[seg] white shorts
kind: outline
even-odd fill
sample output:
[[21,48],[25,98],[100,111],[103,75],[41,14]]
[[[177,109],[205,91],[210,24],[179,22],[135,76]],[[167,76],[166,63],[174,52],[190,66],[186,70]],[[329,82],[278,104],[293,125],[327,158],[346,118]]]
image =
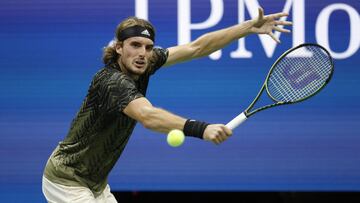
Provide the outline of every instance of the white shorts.
[[43,176],[42,183],[42,190],[45,197],[49,203],[85,203],[117,203],[117,201],[113,195],[110,191],[109,185],[107,185],[101,195],[95,198],[92,192],[89,188],[84,187],[66,186],[59,184],[53,183]]

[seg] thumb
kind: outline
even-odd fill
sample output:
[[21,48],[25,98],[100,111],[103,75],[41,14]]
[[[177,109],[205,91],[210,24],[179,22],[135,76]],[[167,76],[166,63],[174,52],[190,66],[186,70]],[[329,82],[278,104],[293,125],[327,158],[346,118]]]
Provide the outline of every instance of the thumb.
[[263,8],[259,7],[258,10],[258,19],[259,21],[263,19],[264,15],[264,11]]

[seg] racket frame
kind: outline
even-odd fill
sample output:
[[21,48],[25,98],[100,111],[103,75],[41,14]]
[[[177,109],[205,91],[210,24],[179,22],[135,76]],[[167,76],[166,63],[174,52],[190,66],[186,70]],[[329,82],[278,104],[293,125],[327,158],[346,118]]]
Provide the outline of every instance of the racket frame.
[[[247,117],[248,117],[258,112],[272,107],[277,106],[288,104],[292,104],[300,102],[310,98],[311,97],[319,93],[330,81],[333,75],[334,69],[334,63],[330,53],[325,48],[318,44],[310,43],[304,43],[290,49],[285,52],[275,61],[270,70],[261,89],[253,101],[249,106],[244,112]],[[331,67],[331,71],[329,76],[322,86],[315,92],[312,94],[296,101],[290,101],[288,102],[280,101],[274,98],[270,93],[268,89],[268,81],[270,77],[271,74],[278,63],[287,55],[291,52],[297,49],[302,47],[306,47],[307,46],[315,46],[320,48],[320,49],[326,53],[330,60]],[[265,88],[267,93],[267,94],[271,100],[273,100],[275,103],[267,105],[264,106],[254,110],[255,111],[249,112],[249,111],[254,105],[260,97]]]
[[[239,125],[243,122],[249,117],[258,112],[272,107],[288,104],[292,104],[300,102],[305,100],[315,95],[321,91],[330,81],[333,75],[334,69],[334,63],[330,53],[323,47],[320,45],[312,43],[304,43],[290,49],[286,51],[275,61],[266,77],[265,81],[257,95],[250,105],[246,108],[246,110],[230,121],[226,126],[232,129],[236,128]],[[322,86],[315,92],[312,94],[308,96],[298,100],[285,102],[286,101],[280,101],[276,99],[272,96],[271,95],[268,89],[268,81],[270,77],[271,74],[276,66],[286,55],[295,50],[305,46],[316,46],[318,47],[326,53],[330,60],[331,66],[331,71],[329,76]],[[264,89],[266,89],[267,94],[271,100],[275,102],[276,103],[269,104],[256,109],[250,112],[249,111],[255,104],[263,93]]]

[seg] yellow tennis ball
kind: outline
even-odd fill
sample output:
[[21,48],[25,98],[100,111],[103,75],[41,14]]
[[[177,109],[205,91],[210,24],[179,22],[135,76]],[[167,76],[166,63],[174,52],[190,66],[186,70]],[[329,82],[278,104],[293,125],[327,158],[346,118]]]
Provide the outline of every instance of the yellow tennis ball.
[[175,147],[177,147],[183,144],[185,138],[184,134],[181,130],[173,129],[175,130],[171,130],[168,134],[167,138],[167,142],[170,146]]

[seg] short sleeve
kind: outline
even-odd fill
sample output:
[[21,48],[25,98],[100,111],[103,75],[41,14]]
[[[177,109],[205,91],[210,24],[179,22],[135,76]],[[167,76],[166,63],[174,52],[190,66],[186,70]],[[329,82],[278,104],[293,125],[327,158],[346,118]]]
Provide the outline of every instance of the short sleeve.
[[152,67],[152,72],[151,70],[150,74],[153,74],[161,67],[166,63],[168,56],[168,49],[166,49],[159,47],[154,47],[153,52],[153,58],[151,59]]
[[130,102],[136,99],[145,96],[140,93],[136,86],[135,81],[126,75],[122,73],[114,73],[105,84],[103,97],[103,101],[102,103],[104,108],[107,113],[122,112]]

